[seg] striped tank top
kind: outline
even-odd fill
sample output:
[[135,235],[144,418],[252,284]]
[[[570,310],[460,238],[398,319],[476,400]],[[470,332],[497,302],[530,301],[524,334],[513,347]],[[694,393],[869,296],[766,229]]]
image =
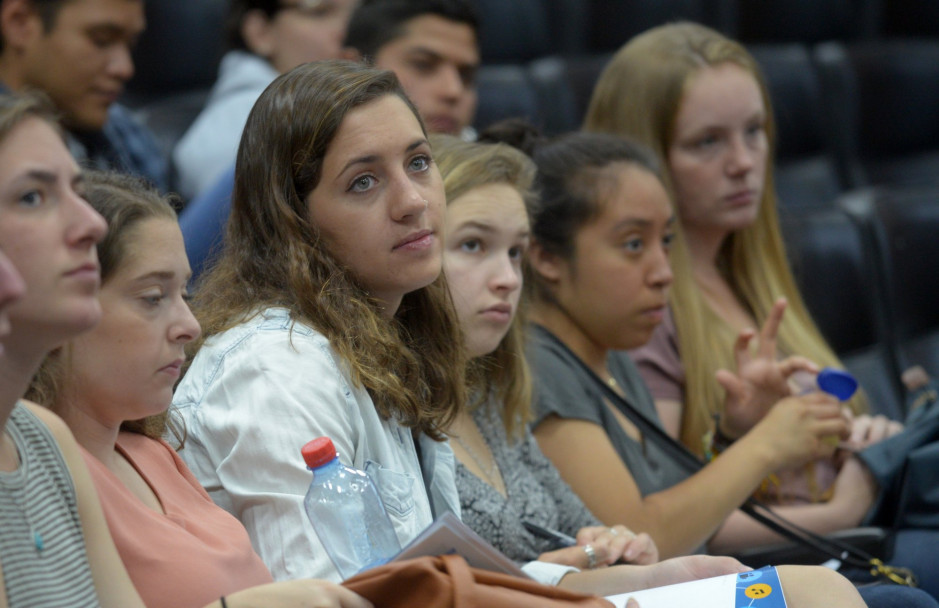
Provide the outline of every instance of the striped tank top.
[[20,465],[14,472],[0,472],[0,555],[7,598],[11,608],[100,607],[94,586],[77,508],[75,489],[63,456],[49,430],[25,407],[19,404],[12,411],[7,428],[19,453]]

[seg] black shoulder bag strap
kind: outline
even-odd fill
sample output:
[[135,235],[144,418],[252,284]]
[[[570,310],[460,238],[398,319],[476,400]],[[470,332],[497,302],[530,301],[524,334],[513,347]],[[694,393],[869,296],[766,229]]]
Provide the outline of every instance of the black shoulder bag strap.
[[[739,507],[742,511],[755,520],[782,536],[812,549],[827,557],[839,560],[846,565],[870,571],[873,576],[885,578],[893,583],[916,587],[916,576],[909,569],[891,566],[860,549],[833,538],[823,536],[802,527],[773,511],[768,505],[750,497]],[[546,329],[541,333],[550,339],[560,355],[572,365],[580,369],[589,377],[593,379],[603,394],[634,424],[638,427],[645,437],[659,445],[670,457],[690,474],[695,474],[706,465],[684,445],[667,434],[660,425],[636,408],[598,376],[590,367],[553,333]]]

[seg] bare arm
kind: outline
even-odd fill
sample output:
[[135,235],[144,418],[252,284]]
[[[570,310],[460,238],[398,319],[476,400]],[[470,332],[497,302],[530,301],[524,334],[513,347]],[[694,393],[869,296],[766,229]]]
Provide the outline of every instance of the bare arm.
[[684,406],[681,401],[666,399],[656,399],[654,403],[661,422],[666,433],[673,438],[678,439],[681,430],[682,418]]
[[31,411],[50,429],[64,457],[75,485],[77,505],[92,575],[101,605],[105,608],[131,608],[144,606],[122,562],[112,539],[97,496],[96,490],[74,438],[64,422],[43,407],[27,404]]
[[[803,505],[773,507],[775,512],[802,527],[819,534],[823,534],[859,525],[876,497],[878,487],[864,465],[852,457],[843,466],[835,482],[833,498],[827,502]],[[741,511],[736,511],[725,522],[709,543],[709,550],[715,553],[726,553],[749,547],[767,544],[785,540]]]
[[554,462],[564,478],[581,497],[593,513],[608,525],[622,523],[634,530],[648,533],[655,541],[663,558],[686,554],[704,543],[722,523],[753,491],[764,477],[782,466],[830,454],[833,448],[819,439],[825,435],[839,435],[847,432],[845,420],[841,417],[837,403],[821,395],[809,395],[782,401],[761,424],[701,471],[671,488],[642,497],[629,470],[619,457],[603,428],[591,422],[549,416],[533,431],[544,453]]

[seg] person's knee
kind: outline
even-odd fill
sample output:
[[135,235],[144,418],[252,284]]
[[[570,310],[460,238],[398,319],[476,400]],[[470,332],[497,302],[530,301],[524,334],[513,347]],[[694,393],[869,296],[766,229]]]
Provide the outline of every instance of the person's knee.
[[841,607],[866,607],[853,584],[838,572],[819,566],[779,566],[777,570],[788,606],[795,608],[807,608],[837,605]]

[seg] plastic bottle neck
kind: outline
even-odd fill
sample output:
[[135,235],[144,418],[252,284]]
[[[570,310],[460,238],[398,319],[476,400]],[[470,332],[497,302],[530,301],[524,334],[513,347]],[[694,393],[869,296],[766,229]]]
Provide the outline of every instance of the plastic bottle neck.
[[308,467],[315,477],[320,477],[331,474],[337,470],[341,466],[337,456],[331,460],[317,467],[313,468]]

